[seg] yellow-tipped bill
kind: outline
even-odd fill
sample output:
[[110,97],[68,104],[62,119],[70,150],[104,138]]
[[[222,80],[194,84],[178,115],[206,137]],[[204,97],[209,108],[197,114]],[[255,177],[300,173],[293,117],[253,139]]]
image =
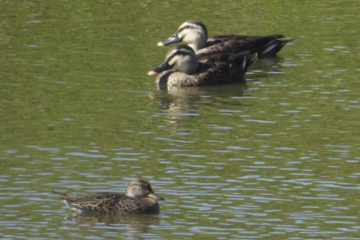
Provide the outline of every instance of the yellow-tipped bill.
[[149,77],[150,75],[154,75],[159,74],[157,72],[153,71],[149,71],[148,73]]

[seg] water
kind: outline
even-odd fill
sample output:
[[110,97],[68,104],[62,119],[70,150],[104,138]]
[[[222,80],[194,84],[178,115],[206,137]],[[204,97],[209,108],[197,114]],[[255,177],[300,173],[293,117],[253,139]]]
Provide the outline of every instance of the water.
[[[359,89],[358,3],[351,1],[207,1],[173,1],[166,3],[156,1],[126,2],[122,1],[84,2],[3,2],[0,12],[0,37],[1,53],[0,94],[1,98],[0,117],[0,213],[0,238],[5,239],[113,239],[358,239],[360,226],[358,217],[359,163]],[[189,19],[199,19],[207,26],[210,36],[229,33],[256,35],[280,33],[297,40],[282,48],[278,58],[259,60],[247,73],[247,84],[183,89],[158,89],[146,73],[161,63],[168,49],[156,47],[156,43],[172,35],[181,23]],[[137,178],[147,180],[165,201],[160,203],[161,213],[156,216],[73,216],[52,191],[76,192],[97,191],[124,191],[129,181]]]

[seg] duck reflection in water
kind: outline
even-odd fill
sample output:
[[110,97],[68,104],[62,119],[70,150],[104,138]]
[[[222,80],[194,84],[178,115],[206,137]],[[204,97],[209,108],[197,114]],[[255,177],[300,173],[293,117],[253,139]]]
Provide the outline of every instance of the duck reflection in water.
[[135,213],[150,214],[158,214],[160,210],[157,200],[165,200],[155,193],[152,189],[149,183],[143,180],[133,180],[128,184],[125,194],[110,192],[112,193],[76,193],[66,194],[54,191],[54,193],[59,194],[69,208],[77,213],[89,213],[112,214],[119,214],[123,215]]
[[[113,232],[113,235],[119,235],[122,240],[122,238],[137,239],[147,239],[148,234],[157,235],[157,234],[154,230],[154,226],[158,225],[161,217],[159,215],[149,214],[132,214],[128,215],[114,214],[88,213],[76,214],[78,213],[71,211],[66,217],[62,224],[70,229],[74,228],[74,222],[83,229],[88,229],[89,231],[93,231],[95,227],[100,225],[104,229],[109,233]],[[160,239],[160,235],[154,238],[156,239]]]
[[[220,105],[225,108],[230,107],[236,107],[247,106],[244,103],[243,97],[245,97],[246,82],[242,82],[244,83],[219,85],[215,86],[193,87],[181,88],[177,87],[163,86],[159,87],[157,92],[149,92],[148,96],[156,103],[157,101],[162,112],[168,119],[172,126],[178,125],[175,120],[183,118],[193,118],[199,116],[202,112],[203,107],[213,107],[217,105]],[[179,125],[183,125],[180,122]]]

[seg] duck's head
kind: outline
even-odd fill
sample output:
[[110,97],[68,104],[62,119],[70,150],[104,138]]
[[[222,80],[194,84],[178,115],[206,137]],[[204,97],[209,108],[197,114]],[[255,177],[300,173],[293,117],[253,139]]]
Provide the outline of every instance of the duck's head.
[[207,38],[208,38],[207,31],[205,25],[198,21],[193,20],[189,20],[189,21],[184,22],[179,28],[175,34],[174,34],[166,40],[160,42],[156,45],[161,46],[168,45],[174,43],[183,41],[184,42],[185,42],[192,48],[196,51],[206,46]]
[[155,200],[165,200],[154,192],[151,187],[149,183],[143,180],[132,180],[127,187],[125,195],[135,198],[143,198],[147,197],[151,198]]
[[187,74],[192,74],[197,70],[198,66],[198,61],[194,51],[192,48],[186,45],[178,45],[169,50],[167,54],[164,62],[158,67],[149,72],[148,71],[148,75],[154,75],[169,69],[173,69]]

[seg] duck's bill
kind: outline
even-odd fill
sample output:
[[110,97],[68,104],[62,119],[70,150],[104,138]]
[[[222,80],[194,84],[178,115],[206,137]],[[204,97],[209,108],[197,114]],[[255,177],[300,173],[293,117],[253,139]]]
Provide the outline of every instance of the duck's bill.
[[156,200],[160,200],[164,201],[164,198],[160,197],[160,196],[153,192],[153,193],[148,194],[148,197],[152,198]]
[[162,72],[171,68],[171,67],[167,61],[165,60],[160,66],[156,68],[151,71],[148,72],[148,75],[154,75]]
[[149,71],[148,73],[149,77],[151,75],[155,75],[159,73],[153,71]]
[[183,41],[182,40],[182,39],[178,37],[177,33],[175,33],[175,34],[171,36],[171,37],[166,40],[162,41],[157,44],[159,46],[163,46],[179,42]]

